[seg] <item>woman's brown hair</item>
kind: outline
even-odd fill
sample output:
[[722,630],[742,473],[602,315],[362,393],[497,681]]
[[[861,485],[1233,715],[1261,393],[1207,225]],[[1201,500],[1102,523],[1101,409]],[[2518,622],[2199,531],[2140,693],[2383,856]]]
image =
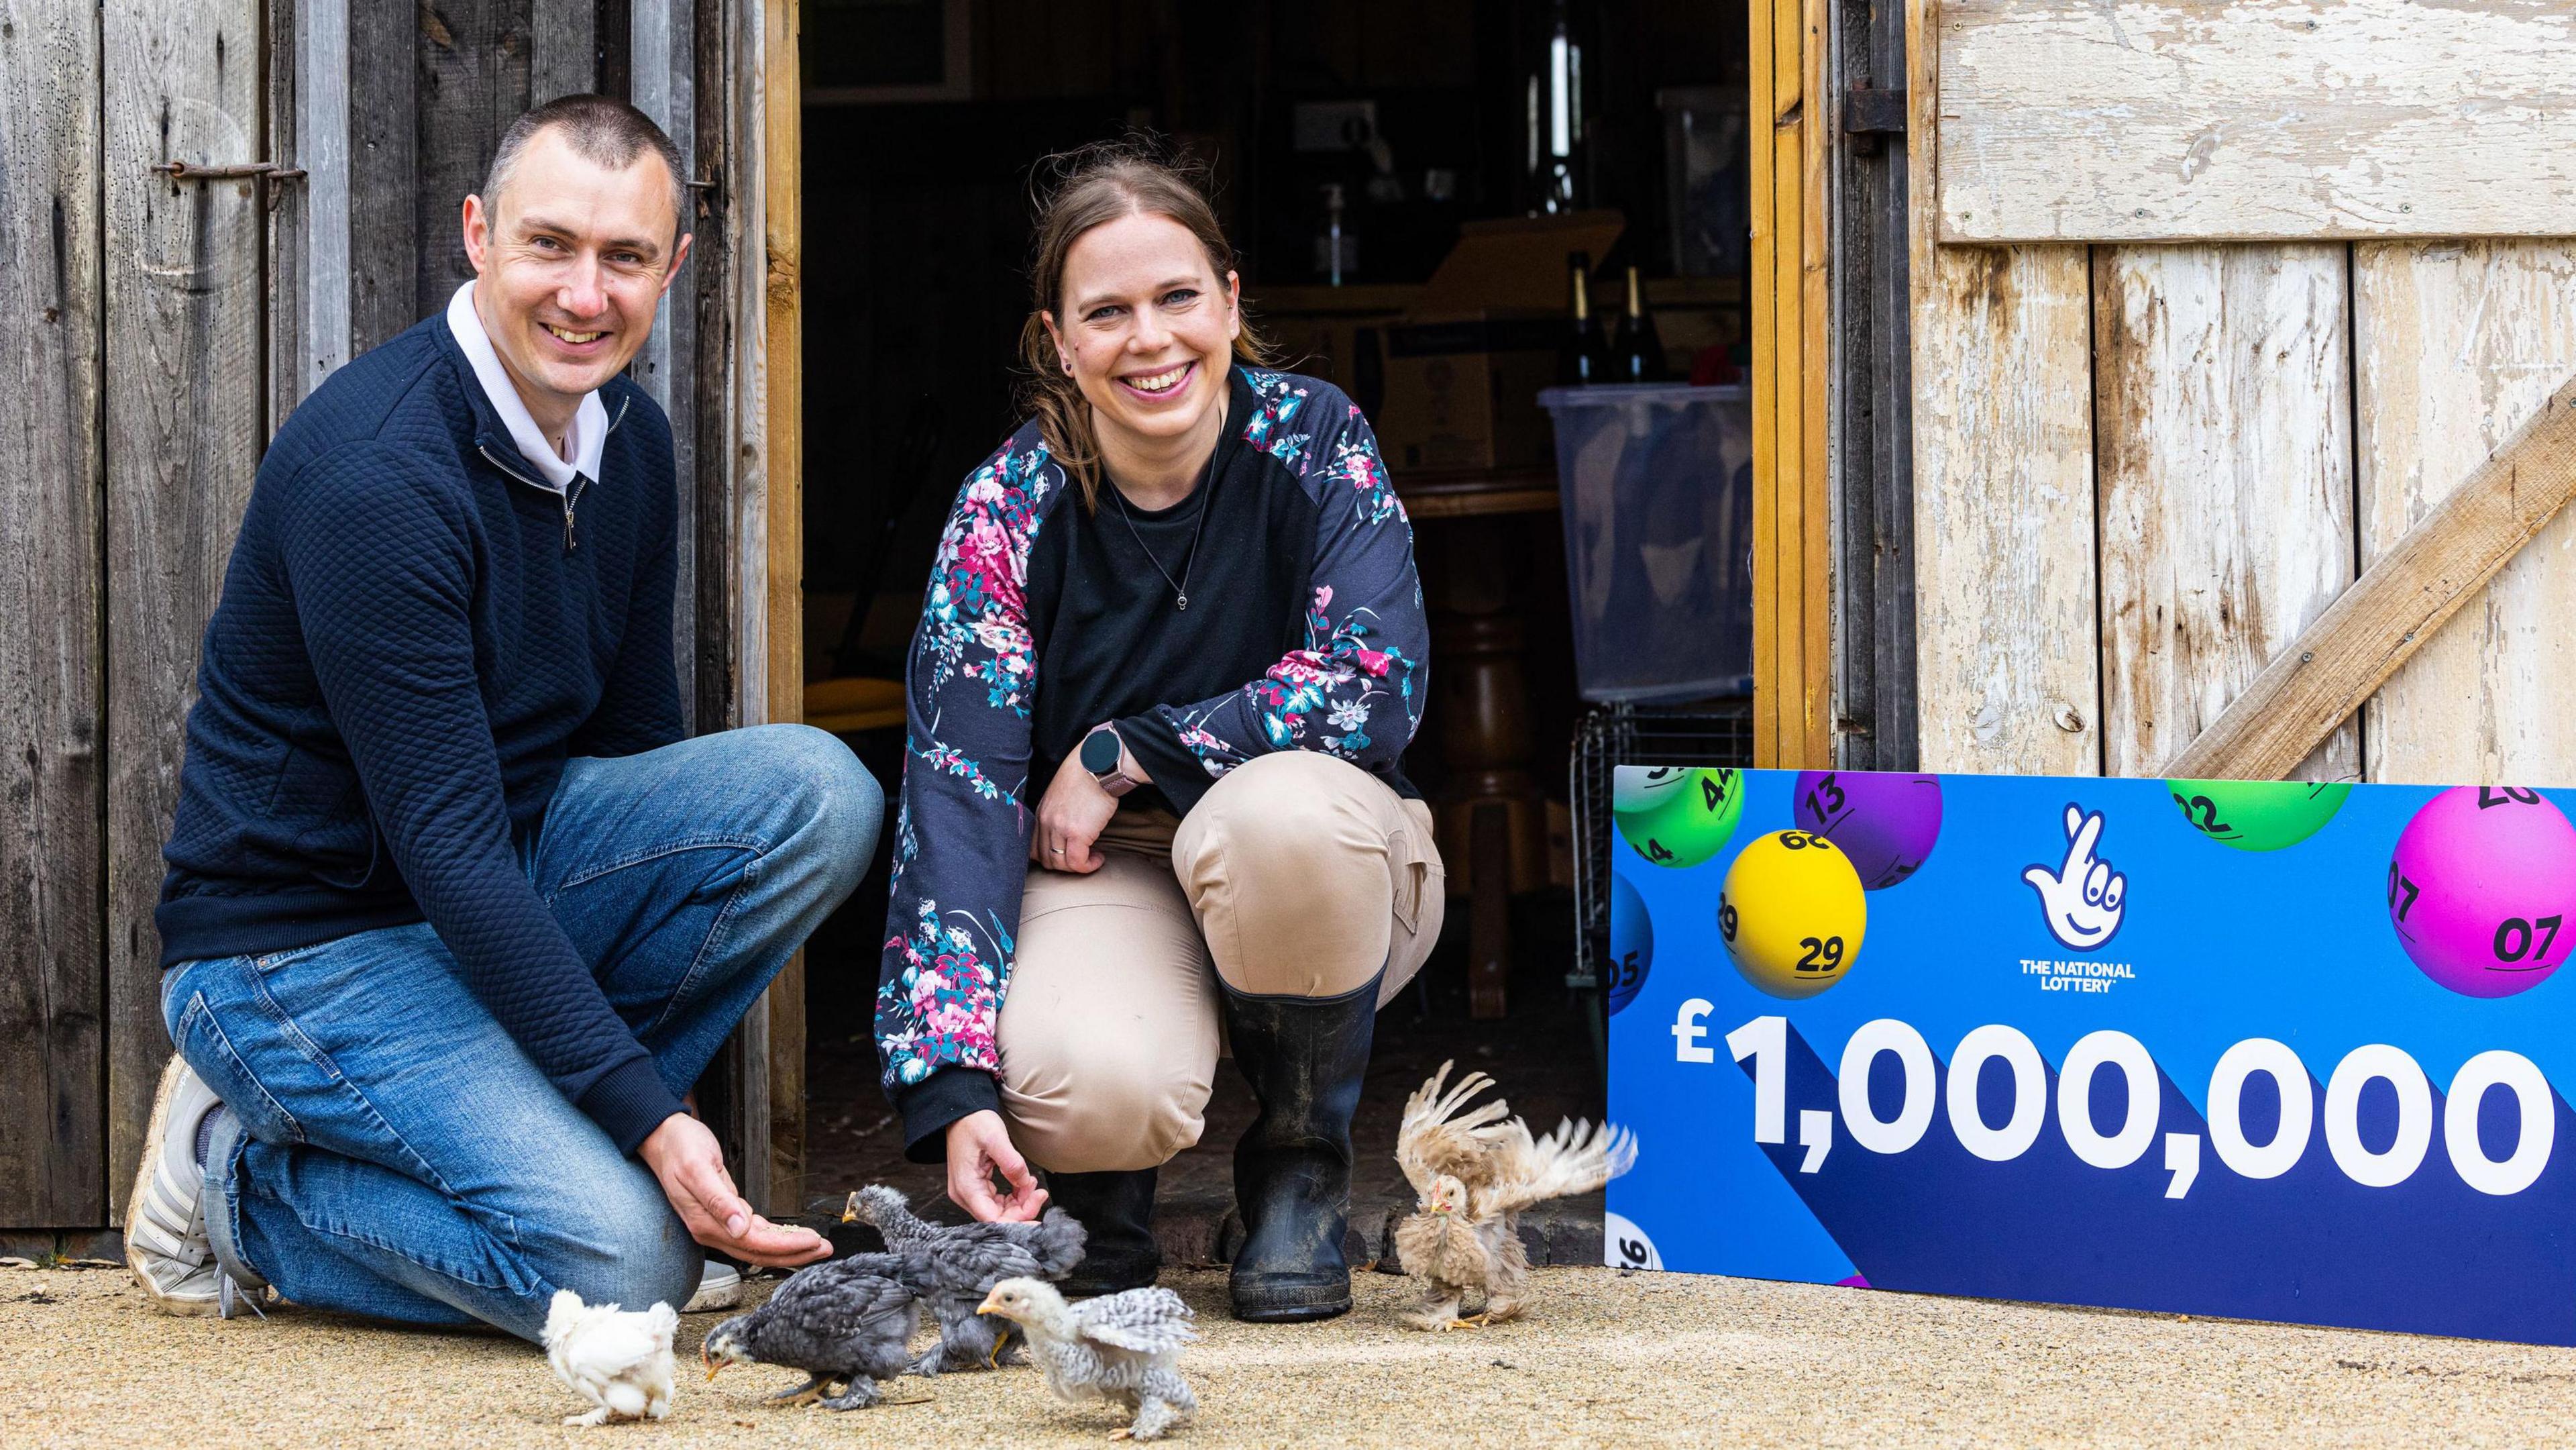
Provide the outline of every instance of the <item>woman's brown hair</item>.
[[[1063,270],[1072,245],[1089,230],[1132,214],[1162,215],[1189,230],[1202,246],[1220,287],[1238,262],[1208,200],[1201,166],[1168,157],[1150,137],[1102,143],[1049,157],[1040,164],[1035,182],[1035,243],[1031,274],[1033,305],[1022,331],[1019,400],[1024,411],[1036,418],[1050,454],[1079,487],[1086,508],[1096,508],[1101,464],[1089,403],[1064,367],[1044,321],[1047,313],[1061,316]],[[1232,345],[1237,361],[1260,365],[1273,359],[1273,347],[1246,315]]]

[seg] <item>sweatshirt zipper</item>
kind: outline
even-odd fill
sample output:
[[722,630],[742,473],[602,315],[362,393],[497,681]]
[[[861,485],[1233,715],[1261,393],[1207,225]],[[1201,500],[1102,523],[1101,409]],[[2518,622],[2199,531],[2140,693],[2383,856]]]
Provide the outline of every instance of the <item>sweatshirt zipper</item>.
[[[564,548],[568,555],[577,549],[576,514],[579,495],[587,481],[583,475],[576,473],[571,483],[561,490],[554,489],[529,478],[506,464],[489,449],[478,442],[477,451],[494,467],[506,475],[531,487],[557,495],[562,502],[564,517]],[[621,399],[618,412],[604,432],[612,433],[622,421],[631,403],[631,398]]]
[[488,448],[478,443],[477,450],[492,466],[506,475],[526,485],[558,496],[562,503],[564,516],[564,547],[567,554],[574,552],[577,546],[576,525],[577,496],[584,479],[577,473],[572,484],[562,490],[557,490],[528,478],[505,463]]

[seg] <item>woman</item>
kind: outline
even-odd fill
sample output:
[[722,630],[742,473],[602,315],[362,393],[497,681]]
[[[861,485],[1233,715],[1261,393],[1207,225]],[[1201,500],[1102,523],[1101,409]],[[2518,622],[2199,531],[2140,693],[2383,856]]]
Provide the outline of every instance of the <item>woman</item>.
[[980,1219],[1031,1219],[1050,1198],[1087,1225],[1090,1249],[1074,1291],[1107,1292],[1152,1282],[1160,1264],[1149,1223],[1157,1168],[1198,1139],[1223,1031],[1262,1108],[1235,1151],[1236,1191],[1247,1234],[1230,1282],[1237,1317],[1270,1322],[1330,1318],[1350,1306],[1344,1239],[1350,1136],[1377,1009],[1411,977],[1439,933],[1445,887],[1426,808],[1398,768],[1427,694],[1426,634],[1408,527],[1360,411],[1327,382],[1259,369],[1266,346],[1243,318],[1232,254],[1203,195],[1187,177],[1131,147],[1096,147],[1065,159],[1039,208],[1031,315],[1022,333],[1029,421],[967,479],[945,532],[910,661],[908,754],[877,1029],[883,1067],[915,1161],[947,1160],[950,1197]]

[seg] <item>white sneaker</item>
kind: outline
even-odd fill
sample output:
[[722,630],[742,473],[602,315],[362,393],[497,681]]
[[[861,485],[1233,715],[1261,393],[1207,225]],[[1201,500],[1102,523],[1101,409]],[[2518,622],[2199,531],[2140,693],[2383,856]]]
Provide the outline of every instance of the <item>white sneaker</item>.
[[723,1260],[710,1256],[705,1261],[700,1284],[682,1312],[693,1314],[735,1308],[741,1303],[744,1291],[743,1281],[735,1268]]
[[205,1118],[222,1107],[219,1097],[175,1054],[161,1076],[125,1221],[125,1259],[140,1290],[164,1312],[179,1315],[219,1314],[226,1286],[207,1234],[199,1199],[205,1170],[196,1157],[196,1146]]

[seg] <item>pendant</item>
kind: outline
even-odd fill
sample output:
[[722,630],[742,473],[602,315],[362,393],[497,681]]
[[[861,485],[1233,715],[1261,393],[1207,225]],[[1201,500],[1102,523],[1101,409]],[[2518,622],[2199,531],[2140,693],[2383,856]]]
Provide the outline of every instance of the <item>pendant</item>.
[[1179,611],[1186,611],[1187,605],[1187,598],[1185,594],[1178,594],[1176,600],[1176,609]]

